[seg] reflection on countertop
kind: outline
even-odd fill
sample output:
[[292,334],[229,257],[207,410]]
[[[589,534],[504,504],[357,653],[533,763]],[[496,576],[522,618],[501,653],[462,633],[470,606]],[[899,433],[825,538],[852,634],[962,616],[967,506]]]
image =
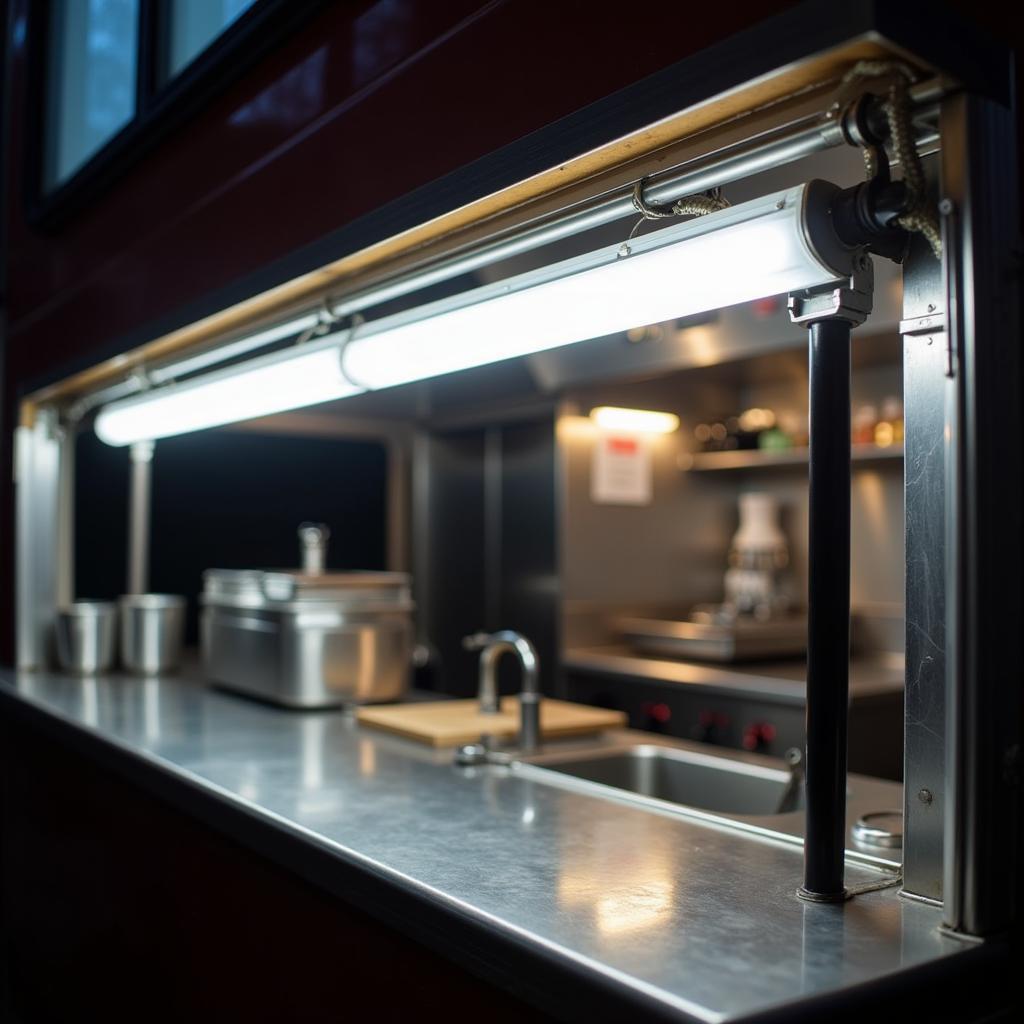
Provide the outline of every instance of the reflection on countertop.
[[[859,896],[846,906],[805,904],[795,897],[803,864],[799,846],[546,784],[533,775],[497,766],[454,768],[449,753],[362,728],[344,712],[291,712],[226,694],[186,678],[138,679],[114,676],[92,679],[0,672],[0,696],[8,711],[29,709],[62,720],[194,787],[257,813],[300,843],[315,843],[340,859],[453,914],[453,927],[466,918],[545,957],[694,1019],[716,1021],[873,979],[971,948],[939,932],[937,908],[901,899],[892,888]],[[877,870],[850,862],[847,880],[854,885],[879,879]]]

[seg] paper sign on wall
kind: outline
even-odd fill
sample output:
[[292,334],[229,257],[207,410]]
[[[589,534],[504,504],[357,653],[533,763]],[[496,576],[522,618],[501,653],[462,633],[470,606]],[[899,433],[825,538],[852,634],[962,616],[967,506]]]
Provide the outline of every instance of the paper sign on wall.
[[591,478],[591,498],[594,503],[603,504],[642,505],[650,504],[652,497],[653,474],[649,439],[643,435],[600,433],[595,440]]

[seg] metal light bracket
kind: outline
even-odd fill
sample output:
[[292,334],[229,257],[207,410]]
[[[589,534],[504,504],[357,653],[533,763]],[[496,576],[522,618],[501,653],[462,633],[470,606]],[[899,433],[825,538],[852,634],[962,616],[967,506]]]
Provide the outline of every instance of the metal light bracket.
[[873,264],[866,252],[861,252],[853,259],[853,272],[847,279],[820,287],[789,294],[788,305],[791,322],[808,326],[815,322],[828,319],[842,319],[854,326],[862,324],[873,309]]

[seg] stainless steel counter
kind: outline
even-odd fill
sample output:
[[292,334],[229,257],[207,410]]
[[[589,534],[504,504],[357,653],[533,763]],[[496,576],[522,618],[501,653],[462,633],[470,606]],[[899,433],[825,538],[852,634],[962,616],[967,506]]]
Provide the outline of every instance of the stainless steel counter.
[[[639,655],[623,644],[602,646],[573,648],[565,652],[561,662],[566,668],[682,685],[697,690],[722,692],[801,705],[805,703],[806,679],[806,662],[802,659],[763,662],[742,662],[730,665],[713,664]],[[852,699],[903,690],[903,665],[896,660],[853,658],[850,667],[850,693]]]
[[[183,679],[140,680],[114,677],[91,680],[0,672],[0,699],[35,709],[154,767],[184,788],[199,788],[259,816],[300,844],[314,844],[337,859],[451,914],[453,923],[466,920],[591,980],[642,996],[687,1017],[707,1021],[727,1019],[881,980],[899,971],[977,950],[939,932],[939,912],[930,906],[901,899],[893,888],[863,895],[842,906],[806,904],[794,896],[801,879],[801,850],[792,844],[597,797],[503,768],[456,769],[448,754],[358,727],[352,718],[337,712],[289,712],[259,705]],[[869,866],[848,865],[848,881],[855,886],[881,877]]]

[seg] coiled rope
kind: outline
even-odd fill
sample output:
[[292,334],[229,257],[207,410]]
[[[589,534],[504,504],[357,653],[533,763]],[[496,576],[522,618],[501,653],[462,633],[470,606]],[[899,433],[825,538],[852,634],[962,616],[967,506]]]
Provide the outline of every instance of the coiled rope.
[[[909,87],[915,80],[913,70],[898,61],[858,61],[841,81],[844,87],[864,78],[891,77],[890,85],[881,106],[887,122],[893,154],[902,169],[902,178],[906,191],[906,209],[894,219],[897,225],[907,231],[919,233],[926,239],[936,257],[942,259],[942,240],[937,214],[929,197],[924,173],[915,143]],[[634,186],[632,204],[640,216],[622,247],[623,256],[629,254],[629,244],[645,221],[680,216],[703,216],[726,208],[730,205],[719,189],[682,198],[669,205],[649,204],[642,195],[645,182],[642,178]],[[874,147],[862,147],[868,179],[877,177],[880,172]]]
[[[914,139],[909,85],[916,79],[911,69],[902,63],[889,61],[860,61],[844,76],[843,84],[847,85],[860,79],[892,76],[882,107],[887,122],[893,154],[902,169],[902,179],[906,189],[907,199],[906,210],[895,219],[898,226],[906,230],[924,235],[937,259],[942,257],[942,241],[937,214],[929,197],[924,173]],[[879,172],[873,149],[866,146],[863,150],[868,178],[875,178]]]
[[629,244],[645,221],[683,216],[702,216],[728,208],[731,203],[723,196],[720,188],[682,198],[669,205],[660,205],[648,203],[644,198],[643,193],[645,179],[640,179],[634,186],[632,197],[632,205],[641,216],[620,249],[623,255],[629,255]]

